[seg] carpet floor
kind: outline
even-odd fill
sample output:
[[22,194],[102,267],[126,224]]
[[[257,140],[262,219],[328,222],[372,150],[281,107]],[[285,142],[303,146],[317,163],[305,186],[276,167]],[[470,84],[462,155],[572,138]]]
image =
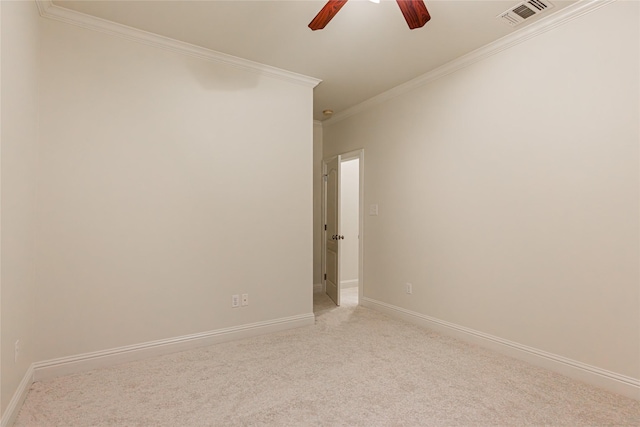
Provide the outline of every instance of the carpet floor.
[[640,426],[640,402],[590,386],[528,364],[384,315],[357,305],[357,294],[348,289],[342,298],[342,306],[337,309],[325,295],[315,294],[314,308],[317,320],[313,326],[221,344],[35,383],[33,383],[14,427],[77,426],[466,426]]

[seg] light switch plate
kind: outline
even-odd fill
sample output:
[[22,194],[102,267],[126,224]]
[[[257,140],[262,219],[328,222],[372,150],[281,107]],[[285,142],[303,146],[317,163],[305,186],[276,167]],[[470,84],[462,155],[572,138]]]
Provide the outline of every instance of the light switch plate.
[[371,204],[369,208],[369,215],[372,216],[377,216],[378,214],[378,204]]

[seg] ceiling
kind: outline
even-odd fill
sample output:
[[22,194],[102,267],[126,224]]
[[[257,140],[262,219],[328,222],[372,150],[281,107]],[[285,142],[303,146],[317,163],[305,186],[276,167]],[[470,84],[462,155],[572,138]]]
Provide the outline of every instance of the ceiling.
[[421,29],[410,31],[395,0],[383,0],[378,4],[363,0],[350,0],[324,30],[312,31],[306,26],[326,2],[313,0],[259,0],[255,1],[185,0],[113,0],[109,1],[77,0],[73,1],[53,1],[56,5],[217,51],[320,79],[322,83],[314,89],[314,119],[322,121],[324,109],[341,112],[374,96],[428,72],[450,61],[548,16],[575,2],[551,0],[555,7],[540,15],[533,17],[514,29],[495,17],[517,3],[521,0],[425,0],[432,19]]

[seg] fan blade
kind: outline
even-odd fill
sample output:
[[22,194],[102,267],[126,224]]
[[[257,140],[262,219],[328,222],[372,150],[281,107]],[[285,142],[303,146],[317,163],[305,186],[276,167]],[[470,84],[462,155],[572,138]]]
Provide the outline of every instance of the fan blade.
[[323,29],[346,3],[349,0],[329,0],[325,5],[315,17],[308,26],[313,30]]
[[399,6],[410,29],[415,29],[424,26],[431,18],[423,0],[396,0]]

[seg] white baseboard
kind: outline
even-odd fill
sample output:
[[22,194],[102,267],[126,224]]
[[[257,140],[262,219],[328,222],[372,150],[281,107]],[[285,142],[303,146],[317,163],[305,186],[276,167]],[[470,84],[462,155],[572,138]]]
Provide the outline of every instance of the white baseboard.
[[107,367],[122,363],[144,359],[229,341],[252,337],[305,326],[312,326],[315,322],[315,317],[313,313],[306,314],[226,328],[212,331],[134,345],[33,363],[29,368],[0,420],[0,427],[8,427],[13,424],[33,382],[60,376],[78,373],[94,369]]
[[453,336],[462,340],[476,344],[566,376],[640,401],[640,380],[603,369],[511,341],[415,312],[372,299],[364,297],[361,301],[361,305],[436,331],[446,335]]
[[316,317],[312,313],[294,316],[200,333],[117,348],[39,362],[34,364],[33,382],[54,377],[82,372],[94,369],[107,367],[122,363],[144,359],[229,341],[277,332],[284,330],[313,325]]
[[12,425],[17,417],[21,407],[25,400],[30,387],[34,380],[34,368],[32,364],[28,369],[4,412],[0,421],[0,427],[8,427]]
[[[358,287],[359,283],[359,279],[355,279],[353,280],[341,281],[340,284],[341,289],[351,288],[356,287]],[[323,283],[317,283],[313,285],[313,292],[316,293],[322,293],[327,292]]]
[[355,279],[351,280],[345,280],[340,282],[341,289],[351,288],[356,287],[358,287],[359,283],[359,281],[358,279]]

